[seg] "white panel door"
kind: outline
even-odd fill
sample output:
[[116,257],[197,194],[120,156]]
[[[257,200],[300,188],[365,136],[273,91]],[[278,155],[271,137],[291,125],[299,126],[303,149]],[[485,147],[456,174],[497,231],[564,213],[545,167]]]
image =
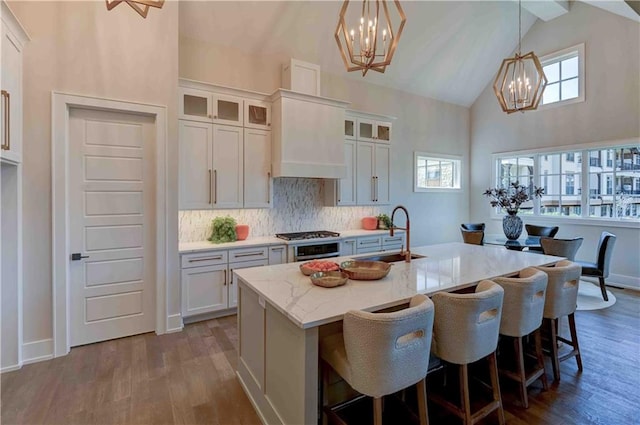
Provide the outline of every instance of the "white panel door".
[[385,145],[375,144],[375,151],[375,204],[389,204],[390,186],[390,145]]
[[22,145],[22,55],[20,43],[3,21],[2,25],[1,54],[2,72],[1,81],[2,96],[0,100],[0,117],[1,125],[0,138],[1,142],[0,156],[16,163],[21,162]]
[[207,313],[228,308],[227,269],[227,264],[221,265],[202,267],[196,267],[182,270],[182,316],[186,317],[199,314]]
[[234,276],[234,270],[246,268],[255,267],[265,266],[269,265],[269,261],[265,259],[264,260],[244,261],[246,262],[233,263],[229,264],[229,274],[230,276],[228,292],[228,304],[229,308],[236,307],[238,303],[238,286],[236,280]]
[[212,190],[213,178],[212,160],[213,124],[179,120],[179,152],[180,162],[179,171],[180,189],[179,196],[181,209],[211,209],[213,205],[213,194]]
[[70,258],[70,345],[74,346],[151,331],[155,329],[155,157],[154,152],[155,124],[152,118],[130,114],[80,109],[71,109],[69,124],[69,239],[71,252],[83,257],[79,259]]
[[230,126],[218,125],[213,125],[213,202],[214,208],[243,208],[243,128]]
[[262,130],[250,129],[244,128],[244,208],[267,208],[271,207],[271,187],[272,183],[271,174],[271,132]]
[[349,140],[345,140],[344,147],[344,151],[345,163],[347,167],[347,177],[342,179],[338,179],[337,183],[338,187],[338,194],[337,205],[356,205],[356,181],[355,177],[356,169],[356,142]]
[[374,204],[375,191],[374,170],[374,161],[375,149],[373,143],[358,142],[357,147],[356,184],[356,199],[358,205],[370,205]]

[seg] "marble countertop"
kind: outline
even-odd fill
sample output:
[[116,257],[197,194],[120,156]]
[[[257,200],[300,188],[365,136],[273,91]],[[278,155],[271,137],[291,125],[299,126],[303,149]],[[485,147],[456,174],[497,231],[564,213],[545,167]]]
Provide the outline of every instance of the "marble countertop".
[[[244,248],[254,246],[279,245],[286,244],[290,245],[295,244],[307,244],[311,243],[339,241],[347,238],[369,236],[388,235],[390,230],[371,230],[357,229],[353,230],[341,231],[339,237],[335,237],[314,239],[309,239],[290,241],[283,240],[274,236],[252,237],[242,241],[215,244],[209,241],[186,242],[179,244],[179,253],[181,254],[198,252],[223,249]],[[405,231],[399,230],[397,232],[399,235]]]
[[[298,262],[262,267],[234,270],[235,274],[249,287],[298,326],[302,328],[309,328],[341,320],[345,312],[351,309],[373,311],[405,303],[416,293],[430,294],[441,291],[451,291],[471,286],[482,280],[514,274],[527,267],[552,264],[562,259],[558,257],[508,250],[500,247],[489,247],[459,243],[449,243],[413,248],[412,253],[426,256],[426,258],[415,259],[408,263],[402,262],[394,263],[388,276],[380,280],[366,281],[349,280],[346,285],[335,288],[314,287],[309,278],[300,272]],[[331,259],[339,263],[357,256]]]

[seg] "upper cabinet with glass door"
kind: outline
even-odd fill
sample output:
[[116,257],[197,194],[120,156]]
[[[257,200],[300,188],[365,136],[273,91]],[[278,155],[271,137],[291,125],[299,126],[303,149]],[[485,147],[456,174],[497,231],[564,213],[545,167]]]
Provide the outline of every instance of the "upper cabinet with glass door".
[[180,88],[179,111],[179,118],[189,120],[213,123],[239,126],[243,126],[244,120],[243,115],[244,111],[242,98],[195,89],[189,88]]
[[391,130],[392,126],[391,122],[374,120],[362,118],[357,119],[357,139],[361,141],[366,141],[382,143],[390,143],[391,139]]
[[244,99],[244,127],[249,128],[267,130],[271,130],[271,104],[267,102],[250,99]]

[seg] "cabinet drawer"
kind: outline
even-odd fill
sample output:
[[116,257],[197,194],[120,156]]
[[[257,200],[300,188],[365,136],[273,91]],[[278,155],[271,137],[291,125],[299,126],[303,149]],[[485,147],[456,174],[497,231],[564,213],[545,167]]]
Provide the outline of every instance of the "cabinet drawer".
[[229,263],[238,262],[252,261],[257,260],[268,260],[269,256],[268,247],[258,247],[254,248],[248,248],[229,250]]
[[374,253],[380,252],[381,250],[382,249],[378,246],[371,246],[373,247],[363,248],[358,248],[357,250],[357,254]]
[[357,241],[357,249],[359,250],[363,248],[380,248],[382,238],[379,236],[375,237],[371,237],[359,238]]
[[185,255],[182,256],[181,265],[182,269],[188,268],[204,266],[222,265],[226,265],[228,260],[227,251],[209,251],[205,252]]
[[401,235],[397,236],[384,236],[382,239],[382,244],[383,248],[387,248],[390,246],[398,245],[402,245],[404,241],[404,237]]

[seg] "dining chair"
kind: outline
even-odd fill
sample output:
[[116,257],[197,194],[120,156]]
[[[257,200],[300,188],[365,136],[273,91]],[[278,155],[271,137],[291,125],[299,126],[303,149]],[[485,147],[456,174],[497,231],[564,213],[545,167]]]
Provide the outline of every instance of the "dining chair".
[[[557,233],[560,227],[556,226],[538,226],[529,224],[525,224],[525,228],[528,236],[549,237],[554,237]],[[543,249],[538,247],[529,247],[529,251],[543,252]]]
[[615,243],[617,238],[614,234],[604,231],[601,234],[597,251],[597,262],[576,261],[582,268],[581,276],[587,276],[598,277],[601,291],[604,301],[608,301],[608,297],[605,284],[605,280],[609,275],[609,267]]
[[[534,268],[525,268],[515,277],[498,277],[493,280],[504,289],[504,300],[500,327],[501,347],[505,349],[506,342],[513,342],[513,351],[501,349],[498,358],[499,370],[501,375],[518,382],[522,406],[529,408],[527,391],[527,387],[540,378],[544,389],[548,390],[548,384],[545,372],[540,333],[540,327],[542,323],[548,277],[545,273]],[[523,342],[523,338],[532,334],[534,341],[535,349],[534,356],[536,363],[528,372],[525,368],[525,356]],[[515,358],[510,358],[511,352]],[[515,367],[507,367],[515,364]]]
[[466,230],[462,227],[460,229],[464,243],[468,244],[483,245],[484,243],[484,230]]
[[575,261],[575,256],[583,241],[583,238],[563,239],[556,239],[547,237],[543,237],[539,240],[544,254],[549,255],[564,257],[571,261]]
[[[460,405],[456,405],[439,394],[429,391],[429,399],[450,411],[463,420],[464,425],[472,425],[486,417],[490,412],[497,411],[499,423],[504,424],[505,420],[500,391],[496,358],[496,352],[502,312],[504,289],[492,281],[484,280],[477,285],[475,292],[462,294],[441,292],[435,293],[432,297],[435,309],[432,352],[446,363],[458,365],[459,371]],[[470,399],[468,366],[482,359],[488,360],[492,400],[472,413]]]
[[327,416],[330,411],[328,402],[329,366],[355,390],[373,398],[374,425],[382,425],[382,397],[399,391],[413,385],[417,386],[420,425],[428,425],[428,419],[425,378],[428,371],[434,319],[434,304],[428,297],[419,294],[412,297],[408,308],[388,313],[373,313],[361,311],[350,311],[345,314],[343,321],[343,332],[327,336],[321,340],[320,349],[322,364],[323,385],[322,390],[323,410]]
[[485,223],[465,223],[461,224],[461,229],[467,230],[470,231],[477,231],[481,230],[484,231],[485,229]]
[[[536,268],[547,274],[548,280],[543,317],[543,328],[547,328],[549,333],[549,353],[551,357],[554,377],[555,382],[560,380],[559,362],[575,356],[579,372],[583,369],[575,322],[575,315],[580,273],[580,267],[577,263],[566,260],[562,260],[553,266]],[[567,315],[571,340],[560,336],[559,319]],[[558,346],[559,341],[568,344],[572,349],[568,352],[559,357]]]

